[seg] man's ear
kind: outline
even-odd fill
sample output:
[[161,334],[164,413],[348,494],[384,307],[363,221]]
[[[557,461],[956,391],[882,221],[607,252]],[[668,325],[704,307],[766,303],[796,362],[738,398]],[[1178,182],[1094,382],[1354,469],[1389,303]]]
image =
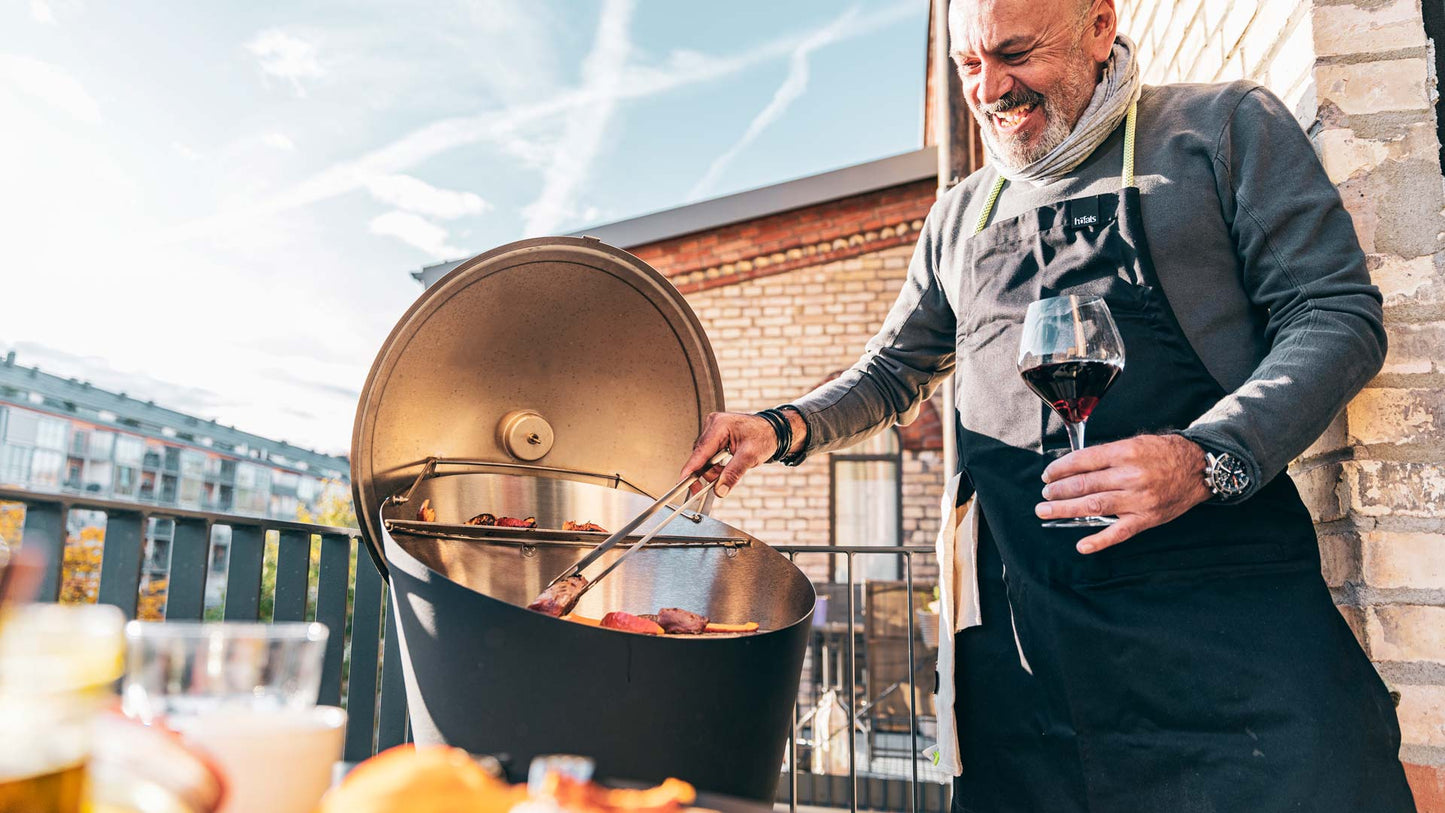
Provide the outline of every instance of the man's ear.
[[1098,63],[1103,63],[1109,58],[1117,31],[1118,21],[1114,0],[1094,0],[1088,13],[1085,26],[1085,48],[1091,58]]

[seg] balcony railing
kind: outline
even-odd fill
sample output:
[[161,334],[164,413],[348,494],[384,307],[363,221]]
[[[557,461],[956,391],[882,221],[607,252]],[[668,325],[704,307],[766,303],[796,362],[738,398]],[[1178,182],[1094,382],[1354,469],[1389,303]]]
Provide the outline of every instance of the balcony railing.
[[[208,617],[250,621],[317,620],[330,628],[319,702],[344,706],[349,714],[344,758],[351,763],[409,739],[402,667],[396,637],[388,634],[387,587],[353,529],[0,487],[0,501],[24,504],[23,546],[42,549],[47,562],[40,599],[60,600],[71,511],[99,511],[106,519],[95,600],[120,607],[132,619],[142,608],[147,527],[151,518],[174,520],[163,612],[165,620],[197,620]],[[931,546],[873,547],[774,546],[805,569],[822,558],[827,573],[843,573],[844,581],[817,583],[820,598],[777,801],[796,811],[800,806],[855,810],[948,811],[947,779],[919,755],[931,741],[930,715],[919,712],[933,691],[933,641],[917,621],[932,592],[932,580],[917,580],[920,558],[933,567]],[[859,561],[896,560],[903,578],[884,580],[857,579]],[[224,546],[224,532],[212,534],[215,528],[230,529],[226,567],[216,568],[212,552]],[[274,567],[274,589],[263,591],[263,574]]]

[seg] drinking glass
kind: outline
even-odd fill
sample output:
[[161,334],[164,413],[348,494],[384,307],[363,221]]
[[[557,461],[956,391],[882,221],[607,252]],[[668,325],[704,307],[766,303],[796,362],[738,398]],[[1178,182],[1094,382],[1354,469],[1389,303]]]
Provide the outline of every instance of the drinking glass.
[[312,810],[330,785],[333,766],[341,757],[346,713],[337,707],[316,707],[327,636],[325,625],[310,623],[254,623],[130,622],[125,629],[129,645],[128,668],[123,684],[123,711],[130,717],[167,726],[214,756],[227,778],[228,794],[221,813],[305,813]]
[[116,607],[101,605],[30,604],[5,610],[0,625],[0,811],[48,811],[52,813],[77,813],[88,808],[85,798],[88,766],[93,753],[93,723],[104,707],[114,702],[115,682],[121,672],[124,616]]
[[[1027,310],[1018,356],[1018,368],[1027,385],[1058,414],[1065,424],[1072,449],[1078,451],[1085,447],[1085,425],[1091,413],[1124,368],[1125,358],[1123,343],[1107,305],[1102,298],[1070,295],[1042,299],[1031,304]],[[1098,527],[1113,524],[1118,517],[1089,516],[1045,521],[1043,527]]]

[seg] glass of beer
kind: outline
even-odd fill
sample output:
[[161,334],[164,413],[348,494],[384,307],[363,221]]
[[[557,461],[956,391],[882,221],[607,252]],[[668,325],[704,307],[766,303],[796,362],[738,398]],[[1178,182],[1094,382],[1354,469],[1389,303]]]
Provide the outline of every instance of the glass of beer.
[[5,611],[0,624],[0,768],[0,813],[31,813],[35,811],[79,813],[86,805],[88,761],[92,750],[93,724],[100,711],[115,701],[114,682],[121,674],[124,616],[118,608],[102,605],[26,604]]

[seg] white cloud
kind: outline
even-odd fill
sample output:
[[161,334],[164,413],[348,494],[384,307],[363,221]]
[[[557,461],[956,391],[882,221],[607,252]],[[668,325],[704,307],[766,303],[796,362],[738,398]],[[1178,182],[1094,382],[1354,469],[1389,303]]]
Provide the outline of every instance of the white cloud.
[[278,132],[271,132],[262,136],[262,143],[269,147],[284,151],[293,151],[295,148],[295,144],[289,137],[282,133]]
[[203,156],[187,145],[179,141],[173,141],[171,146],[174,151],[187,161],[193,162],[201,160]]
[[635,5],[631,0],[609,0],[603,9],[592,49],[582,63],[581,74],[586,78],[582,92],[595,98],[592,103],[568,118],[565,132],[544,175],[543,187],[537,199],[525,209],[524,237],[553,233],[575,210],[578,191],[585,183],[615,109],[631,44],[628,30]]
[[809,58],[814,50],[839,41],[858,15],[855,7],[847,11],[832,23],[808,37],[795,48],[790,56],[788,73],[768,104],[754,117],[740,139],[712,162],[704,174],[688,193],[688,200],[696,200],[711,193],[728,165],[768,127],[781,118],[792,104],[806,92],[810,77]]
[[262,70],[265,74],[289,81],[298,97],[303,98],[307,95],[301,79],[321,78],[325,73],[317,57],[315,45],[301,37],[276,29],[269,29],[259,34],[245,46],[257,59]]
[[39,101],[76,119],[89,124],[98,124],[102,118],[99,106],[85,89],[80,82],[58,67],[33,58],[9,54],[0,54],[0,87],[8,86],[20,94]]
[[462,216],[481,214],[493,207],[474,193],[444,189],[433,186],[417,178],[402,174],[392,174],[371,178],[366,185],[371,195],[379,201],[411,213],[443,219],[455,219]]
[[372,219],[368,225],[369,231],[374,234],[396,238],[440,260],[465,254],[464,250],[446,243],[449,236],[448,230],[416,214],[399,210],[393,210]]
[[29,6],[31,18],[38,23],[53,25],[57,22],[50,4],[46,0],[31,0]]

